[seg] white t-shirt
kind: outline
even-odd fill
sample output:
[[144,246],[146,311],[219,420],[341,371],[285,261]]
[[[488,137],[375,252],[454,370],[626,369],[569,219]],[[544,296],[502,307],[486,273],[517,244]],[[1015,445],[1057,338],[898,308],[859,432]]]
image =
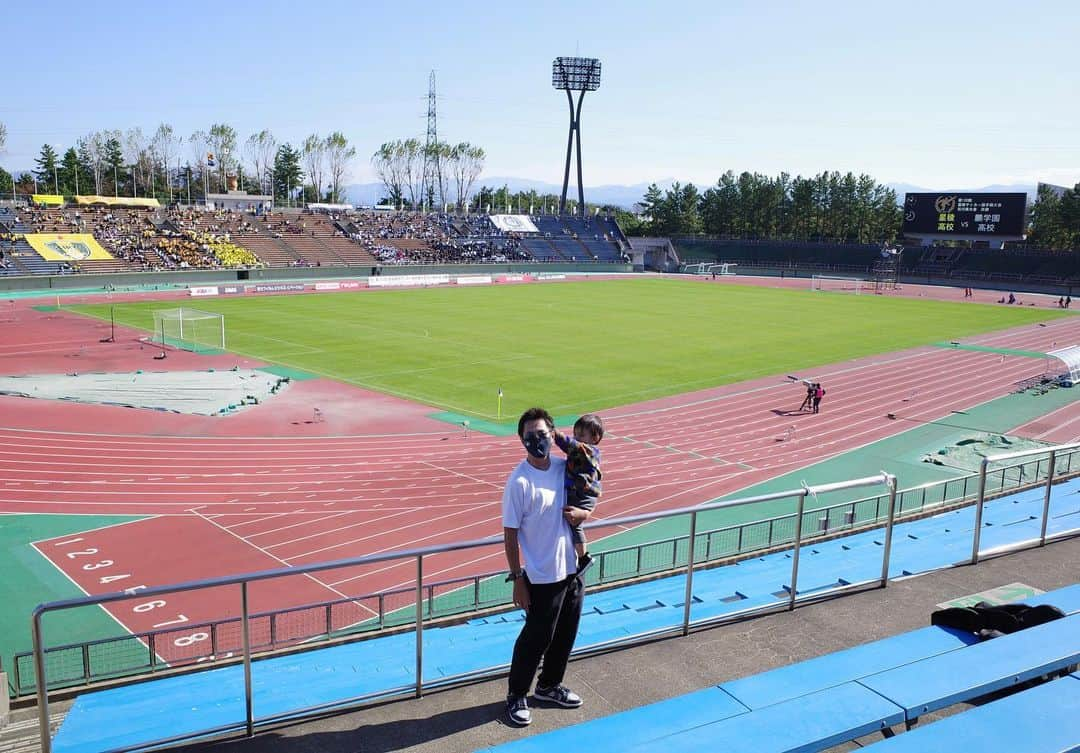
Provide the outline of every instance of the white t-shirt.
[[503,527],[518,529],[518,540],[525,559],[525,566],[530,582],[543,584],[559,582],[576,572],[576,557],[570,528],[563,515],[566,504],[565,483],[565,459],[552,457],[547,471],[537,469],[524,460],[512,471],[507,481],[502,501]]

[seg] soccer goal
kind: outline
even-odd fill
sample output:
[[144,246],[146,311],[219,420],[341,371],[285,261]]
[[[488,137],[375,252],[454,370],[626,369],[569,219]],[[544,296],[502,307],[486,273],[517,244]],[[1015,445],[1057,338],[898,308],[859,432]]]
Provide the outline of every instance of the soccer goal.
[[225,330],[224,315],[190,308],[154,310],[154,329],[153,342],[158,344],[199,353],[225,351]]
[[864,291],[873,291],[872,283],[866,279],[851,277],[823,275],[812,275],[812,290],[817,291],[844,292],[860,294]]
[[734,269],[738,263],[720,262],[716,263],[702,262],[701,263],[689,264],[685,269],[696,275],[713,275],[736,276]]

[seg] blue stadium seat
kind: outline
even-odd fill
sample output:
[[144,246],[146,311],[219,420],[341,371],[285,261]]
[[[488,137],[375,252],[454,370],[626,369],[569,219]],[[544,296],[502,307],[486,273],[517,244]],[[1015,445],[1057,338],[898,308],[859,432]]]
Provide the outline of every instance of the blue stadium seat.
[[1069,668],[1080,662],[1080,613],[951,652],[945,653],[864,677],[859,682],[904,708],[908,723],[914,723],[921,715],[1022,683],[1028,680]]
[[877,742],[864,748],[872,753],[954,753],[960,745],[969,750],[985,753],[1061,753],[1080,749],[1080,726],[1076,721],[1080,716],[1080,677],[1072,676],[1048,682],[891,738]]

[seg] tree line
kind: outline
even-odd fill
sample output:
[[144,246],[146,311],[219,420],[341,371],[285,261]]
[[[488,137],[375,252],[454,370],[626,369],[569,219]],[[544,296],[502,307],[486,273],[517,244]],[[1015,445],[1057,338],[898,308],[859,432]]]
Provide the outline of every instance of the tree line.
[[726,171],[715,185],[702,192],[692,184],[675,183],[665,192],[652,183],[639,204],[636,218],[619,218],[628,234],[664,235],[701,234],[733,238],[868,243],[891,241],[899,234],[902,215],[895,191],[875,181],[871,176],[826,171],[810,178],[783,173],[774,177],[756,173]]
[[1070,249],[1080,249],[1080,182],[1072,188],[1060,191],[1045,185],[1040,186],[1036,201],[1031,209],[1029,243],[1034,246],[1053,250]]
[[399,207],[422,208],[435,208],[453,204],[460,212],[468,205],[473,185],[482,171],[486,157],[484,149],[466,142],[453,145],[440,141],[429,145],[416,138],[406,138],[383,143],[371,158],[371,163],[386,192],[383,202]]
[[[312,133],[298,147],[278,142],[268,128],[252,134],[241,143],[235,129],[221,122],[186,136],[178,134],[172,126],[164,122],[150,135],[140,129],[91,131],[61,153],[50,143],[43,144],[32,170],[15,176],[0,168],[0,195],[33,194],[138,196],[189,202],[203,199],[207,193],[224,193],[235,178],[238,189],[250,194],[270,194],[282,202],[344,201],[344,185],[357,150],[339,130],[324,137]],[[6,139],[6,128],[0,122],[0,152]]]

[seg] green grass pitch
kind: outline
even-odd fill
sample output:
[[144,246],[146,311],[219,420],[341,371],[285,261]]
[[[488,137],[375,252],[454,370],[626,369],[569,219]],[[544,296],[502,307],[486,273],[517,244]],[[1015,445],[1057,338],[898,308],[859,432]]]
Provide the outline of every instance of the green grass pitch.
[[[464,414],[495,420],[498,390],[503,389],[502,416],[513,418],[530,405],[543,405],[555,415],[572,415],[774,374],[797,373],[821,365],[1068,315],[1055,310],[709,284],[685,280],[647,279],[236,298],[201,298],[182,305],[224,314],[228,350]],[[115,304],[116,323],[152,330],[152,310],[179,306],[171,301]],[[108,320],[110,304],[69,307]]]

